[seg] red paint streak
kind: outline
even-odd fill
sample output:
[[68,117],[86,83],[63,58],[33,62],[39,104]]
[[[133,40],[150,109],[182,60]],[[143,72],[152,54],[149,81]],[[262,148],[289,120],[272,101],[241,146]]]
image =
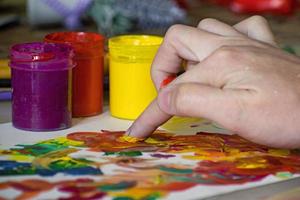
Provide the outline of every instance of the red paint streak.
[[106,195],[106,193],[102,192],[95,187],[93,186],[81,186],[77,184],[78,185],[68,186],[63,186],[58,190],[65,192],[71,193],[71,197],[64,198],[60,198],[60,200],[66,200],[64,199],[73,200],[87,200],[100,199]]
[[176,77],[175,75],[171,75],[169,76],[162,81],[160,87],[161,88],[165,87],[166,86],[173,81]]
[[170,184],[163,185],[157,188],[157,190],[176,191],[180,191],[188,189],[193,187],[197,185],[196,183],[188,182],[171,182],[173,183],[168,183]]
[[28,179],[30,180],[25,180],[21,182],[13,182],[15,181],[10,182],[10,185],[19,190],[28,191],[35,191],[44,190],[48,190],[54,187],[53,186],[51,183],[50,183],[46,181],[42,180]]

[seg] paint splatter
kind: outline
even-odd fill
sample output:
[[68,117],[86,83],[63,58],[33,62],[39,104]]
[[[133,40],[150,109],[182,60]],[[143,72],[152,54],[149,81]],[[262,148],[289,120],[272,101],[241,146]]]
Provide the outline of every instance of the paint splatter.
[[[155,199],[164,197],[173,192],[186,190],[198,185],[223,185],[238,184],[262,180],[269,175],[289,177],[300,173],[300,150],[275,149],[253,143],[235,135],[223,135],[203,133],[194,135],[178,135],[157,131],[147,140],[134,143],[127,142],[120,139],[125,132],[116,132],[104,131],[102,132],[79,132],[68,134],[67,137],[43,141],[32,145],[19,145],[13,148],[0,151],[0,176],[31,175],[52,176],[56,174],[76,175],[78,178],[55,181],[51,181],[41,178],[37,178],[25,180],[7,181],[0,183],[0,190],[13,189],[20,191],[19,199],[24,199],[28,197],[34,197],[53,190],[59,191],[63,194],[61,199],[99,199],[103,197],[110,197],[114,199]],[[80,175],[93,175],[92,178],[80,178]],[[107,172],[108,167],[111,171]]]
[[165,159],[169,158],[176,157],[176,155],[169,154],[165,154],[155,153],[156,154],[151,154],[152,157],[161,158],[167,158]]
[[123,142],[135,143],[140,142],[144,140],[143,138],[139,138],[126,135],[121,136],[119,139],[122,143]]

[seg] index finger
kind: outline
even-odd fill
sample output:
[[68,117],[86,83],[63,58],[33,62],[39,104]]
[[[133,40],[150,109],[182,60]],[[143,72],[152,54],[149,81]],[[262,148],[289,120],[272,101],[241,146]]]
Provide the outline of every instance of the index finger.
[[157,98],[155,98],[144,111],[134,122],[131,126],[127,131],[126,134],[137,138],[145,138],[155,131],[158,126],[164,123],[170,119],[171,117],[172,116],[162,111],[159,106],[157,100]]

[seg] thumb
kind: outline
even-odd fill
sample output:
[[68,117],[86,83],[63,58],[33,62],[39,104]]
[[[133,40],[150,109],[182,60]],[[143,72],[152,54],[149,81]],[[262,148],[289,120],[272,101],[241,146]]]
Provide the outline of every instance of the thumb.
[[164,88],[159,92],[157,100],[159,106],[161,110],[168,114],[172,115],[192,117],[202,117],[217,122],[226,128],[231,130],[235,130],[237,126],[241,119],[243,112],[243,107],[239,101],[240,94],[239,90],[226,89],[222,89],[198,83],[193,83],[184,83],[172,84],[168,87]]

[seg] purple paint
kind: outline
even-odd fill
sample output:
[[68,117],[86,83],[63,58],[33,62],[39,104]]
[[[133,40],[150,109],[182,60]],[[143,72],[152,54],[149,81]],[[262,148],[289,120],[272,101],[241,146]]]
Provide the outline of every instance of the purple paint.
[[12,69],[12,118],[13,126],[20,129],[35,131],[50,131],[64,129],[71,126],[71,69],[75,66],[72,62],[73,52],[72,48],[65,44],[54,44],[35,42],[37,43],[27,43],[14,45],[11,49],[10,54],[10,66]]
[[175,155],[169,154],[164,154],[154,153],[156,154],[151,154],[152,157],[161,158],[166,158],[167,159],[173,157],[177,157]]

